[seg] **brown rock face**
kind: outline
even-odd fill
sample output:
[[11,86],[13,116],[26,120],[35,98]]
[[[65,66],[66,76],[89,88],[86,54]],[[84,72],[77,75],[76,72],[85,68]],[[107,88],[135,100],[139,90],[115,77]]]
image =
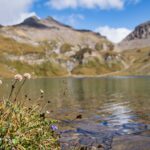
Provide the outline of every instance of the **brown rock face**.
[[150,38],[150,21],[145,23],[144,23],[136,27],[134,31],[125,38],[124,41],[129,41],[137,39],[145,39]]
[[124,50],[139,48],[144,48],[150,46],[150,21],[143,23],[136,27],[134,31],[126,37],[123,41],[118,44],[119,49]]

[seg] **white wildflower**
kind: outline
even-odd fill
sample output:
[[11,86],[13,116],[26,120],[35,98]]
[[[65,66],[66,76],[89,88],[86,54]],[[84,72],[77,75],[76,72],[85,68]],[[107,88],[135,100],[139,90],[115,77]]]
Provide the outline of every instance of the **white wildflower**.
[[14,76],[15,80],[22,81],[23,77],[21,76],[23,75],[17,74]]
[[50,114],[50,112],[48,111],[45,112],[48,114]]
[[0,84],[1,86],[3,82],[1,81],[3,80],[0,80]]
[[40,90],[41,94],[44,94],[44,92],[41,88]]
[[31,79],[31,74],[27,73],[24,73],[24,77],[28,79]]

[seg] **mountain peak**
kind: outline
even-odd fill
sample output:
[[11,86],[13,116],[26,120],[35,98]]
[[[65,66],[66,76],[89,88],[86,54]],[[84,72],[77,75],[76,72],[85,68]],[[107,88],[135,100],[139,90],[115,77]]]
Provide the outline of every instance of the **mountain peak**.
[[56,21],[53,17],[49,16],[47,17],[43,20],[52,21]]
[[135,28],[133,32],[127,36],[124,40],[127,41],[138,39],[145,39],[150,38],[150,21],[146,21],[148,22],[145,22],[141,24],[136,27]]
[[134,31],[127,36],[123,41],[119,43],[119,47],[124,50],[129,49],[141,48],[148,47],[150,46],[150,21],[146,21],[148,22],[145,22],[135,27]]
[[41,20],[44,24],[45,20],[49,25],[49,23],[52,24],[50,23],[60,24],[60,22],[59,22],[52,17],[50,16],[46,17],[45,19],[41,19]]
[[25,19],[23,22],[27,22],[31,21],[38,22],[40,19],[36,16],[32,16],[30,17]]
[[45,21],[49,24],[53,23],[58,25],[61,26],[69,28],[73,28],[72,27],[63,23],[58,21],[52,17],[50,16],[49,16],[44,19],[42,20]]
[[143,23],[142,23],[136,27],[136,28],[140,26],[141,26],[141,27],[146,25],[150,25],[150,20],[148,21],[147,21]]
[[25,26],[35,28],[43,29],[48,28],[46,25],[42,24],[40,19],[36,16],[31,16],[33,17],[30,17],[26,19],[21,23],[16,26]]

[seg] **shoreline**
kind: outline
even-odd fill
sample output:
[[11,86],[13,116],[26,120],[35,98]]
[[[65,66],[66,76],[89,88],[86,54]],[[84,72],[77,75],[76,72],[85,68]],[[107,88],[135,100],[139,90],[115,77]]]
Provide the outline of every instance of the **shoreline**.
[[[150,77],[150,75],[117,75],[105,74],[103,75],[73,75],[59,76],[49,76],[35,77],[33,76],[32,80],[33,79],[39,79],[48,78],[52,78],[56,79],[59,78],[57,79],[64,78],[141,78]],[[0,77],[2,79],[13,79],[13,77]]]

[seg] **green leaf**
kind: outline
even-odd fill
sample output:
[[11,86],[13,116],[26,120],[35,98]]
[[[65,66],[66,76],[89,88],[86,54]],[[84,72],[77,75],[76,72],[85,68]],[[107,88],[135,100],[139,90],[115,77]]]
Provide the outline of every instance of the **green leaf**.
[[19,141],[16,137],[15,139],[12,139],[12,143],[15,145],[16,145],[20,142]]

